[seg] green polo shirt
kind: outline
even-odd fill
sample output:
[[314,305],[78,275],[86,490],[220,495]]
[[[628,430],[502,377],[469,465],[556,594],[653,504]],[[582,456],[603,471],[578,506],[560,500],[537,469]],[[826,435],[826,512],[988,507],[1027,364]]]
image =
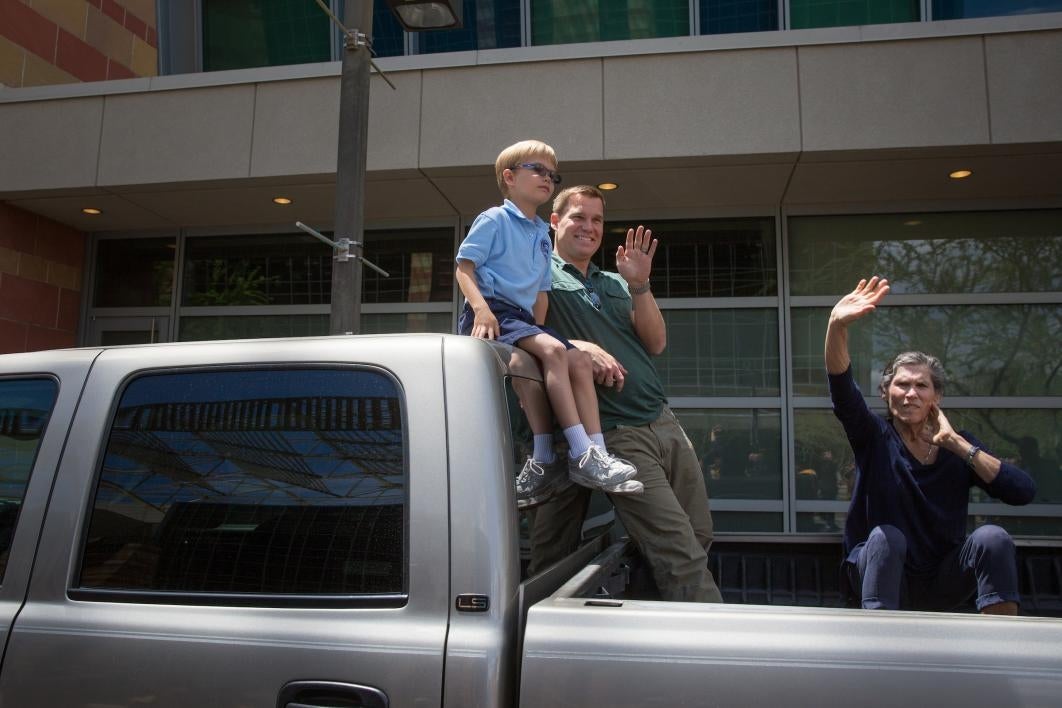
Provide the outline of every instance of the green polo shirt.
[[[594,342],[615,357],[627,370],[624,387],[618,394],[613,387],[597,386],[603,431],[610,430],[620,425],[644,425],[659,418],[666,401],[661,380],[650,356],[635,332],[631,320],[632,300],[626,283],[618,274],[603,271],[590,263],[586,281],[576,266],[566,263],[555,252],[552,256],[552,289],[549,293],[549,307],[545,324],[567,338]],[[587,283],[600,299],[600,308],[596,307]]]

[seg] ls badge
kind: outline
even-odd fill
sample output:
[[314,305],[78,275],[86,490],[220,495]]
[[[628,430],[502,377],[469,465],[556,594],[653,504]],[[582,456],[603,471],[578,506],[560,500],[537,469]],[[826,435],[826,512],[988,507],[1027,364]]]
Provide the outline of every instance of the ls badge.
[[456,609],[461,612],[485,612],[489,610],[489,597],[485,595],[471,594],[459,594],[456,599]]

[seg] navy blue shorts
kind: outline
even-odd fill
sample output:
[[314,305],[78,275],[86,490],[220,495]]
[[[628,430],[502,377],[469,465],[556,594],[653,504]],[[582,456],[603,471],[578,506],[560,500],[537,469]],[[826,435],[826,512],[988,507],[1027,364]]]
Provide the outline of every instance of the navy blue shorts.
[[[488,306],[499,322],[499,334],[496,341],[516,346],[518,341],[526,337],[542,334],[550,335],[565,345],[566,349],[575,349],[574,345],[552,329],[535,323],[532,314],[506,301],[492,298],[485,298]],[[466,300],[462,309],[458,323],[458,333],[464,335],[470,335],[474,324],[474,313]]]

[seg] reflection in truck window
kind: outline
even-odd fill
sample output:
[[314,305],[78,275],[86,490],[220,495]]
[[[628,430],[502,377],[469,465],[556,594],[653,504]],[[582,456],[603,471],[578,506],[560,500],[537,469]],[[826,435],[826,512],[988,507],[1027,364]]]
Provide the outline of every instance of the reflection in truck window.
[[19,513],[30,475],[58,390],[57,383],[51,379],[0,379],[0,581],[5,571],[10,547]]
[[407,490],[400,391],[391,378],[379,372],[361,369],[280,369],[197,372],[144,375],[126,386],[113,421],[95,495],[80,576],[82,588],[178,592],[353,595],[402,593],[406,591],[405,539]]

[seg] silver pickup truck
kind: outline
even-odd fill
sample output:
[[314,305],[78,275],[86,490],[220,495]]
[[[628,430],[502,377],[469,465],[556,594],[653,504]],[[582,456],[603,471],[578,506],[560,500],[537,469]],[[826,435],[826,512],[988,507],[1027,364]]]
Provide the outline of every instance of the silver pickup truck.
[[636,597],[623,582],[640,563],[636,550],[600,534],[570,557],[533,578],[521,578],[520,521],[513,498],[514,453],[512,378],[535,379],[538,371],[520,352],[469,338],[440,335],[397,335],[179,344],[54,351],[0,356],[0,630],[3,634],[0,703],[6,707],[249,707],[738,706],[1057,706],[1062,704],[1062,620],[822,608],[670,603]]

